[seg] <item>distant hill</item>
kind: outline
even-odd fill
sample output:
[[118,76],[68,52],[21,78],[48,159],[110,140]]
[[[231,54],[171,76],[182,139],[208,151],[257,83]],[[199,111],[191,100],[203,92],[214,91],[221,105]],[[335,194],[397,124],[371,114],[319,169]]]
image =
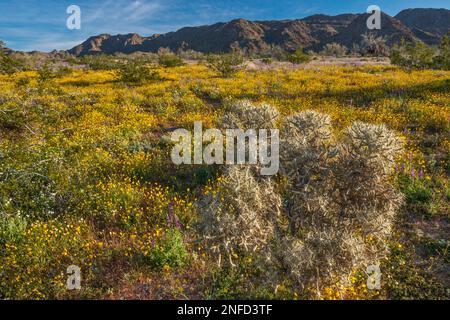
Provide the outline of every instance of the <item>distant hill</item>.
[[394,17],[400,21],[414,33],[416,37],[429,44],[435,44],[439,43],[440,38],[450,30],[450,10],[444,9],[407,9],[398,13],[398,14]]
[[[259,53],[267,50],[272,46],[278,46],[286,50],[291,51],[301,46],[307,49],[319,50],[325,43],[336,42],[351,48],[352,44],[360,42],[363,34],[369,31],[366,26],[366,22],[369,14],[344,14],[333,16],[319,14],[296,20],[266,21],[251,21],[243,19],[236,19],[229,22],[220,22],[215,24],[195,27],[186,27],[174,32],[163,34],[156,34],[149,37],[144,37],[134,33],[122,35],[115,35],[103,34],[91,37],[67,52],[78,56],[103,53],[107,54],[140,52],[156,52],[162,47],[175,51],[179,49],[190,49],[201,52],[228,52],[235,46],[250,52]],[[370,31],[385,38],[389,46],[403,39],[408,41],[421,40],[428,44],[437,44],[442,36],[450,30],[450,10],[444,9],[408,9],[400,12],[394,18],[382,12],[381,23],[381,30],[374,30]]]
[[[412,41],[416,39],[416,37],[412,31],[398,20],[384,13],[381,13],[381,28],[378,30],[370,30],[371,33],[385,38],[388,45],[400,42],[402,38],[408,41]],[[360,43],[364,34],[369,32],[367,25],[367,20],[370,15],[366,13],[357,16],[348,26],[325,42],[335,42],[344,45],[348,48],[351,48],[353,43]]]

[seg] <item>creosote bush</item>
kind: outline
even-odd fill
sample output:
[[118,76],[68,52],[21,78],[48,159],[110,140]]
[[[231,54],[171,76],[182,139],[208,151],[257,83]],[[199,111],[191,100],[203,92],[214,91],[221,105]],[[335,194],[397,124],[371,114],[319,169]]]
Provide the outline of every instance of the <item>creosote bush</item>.
[[407,69],[424,69],[431,68],[449,70],[450,68],[450,34],[443,36],[440,44],[437,49],[428,46],[422,42],[419,41],[407,43],[403,41],[398,45],[394,45],[390,55],[391,63]]
[[236,50],[229,53],[219,54],[209,54],[207,57],[207,62],[208,66],[216,72],[222,77],[229,77],[235,74],[239,69],[239,67],[244,61],[242,54]]
[[181,58],[175,54],[173,53],[162,53],[158,55],[158,62],[160,66],[167,67],[173,67],[182,66],[185,64]]
[[120,66],[118,70],[118,77],[120,81],[131,84],[139,84],[147,81],[154,80],[158,80],[161,78],[159,74],[156,70],[151,69],[144,61],[140,61],[137,59],[133,60],[130,60]]
[[293,64],[298,64],[305,63],[309,62],[312,58],[311,55],[308,54],[303,52],[303,48],[299,47],[301,48],[296,49],[293,53],[287,55],[287,60]]
[[[393,132],[384,126],[356,122],[340,133],[334,133],[330,116],[313,111],[305,111],[286,118],[281,124],[280,171],[286,182],[284,188],[279,188],[274,178],[260,176],[255,164],[226,167],[217,193],[205,196],[201,209],[201,229],[207,240],[220,256],[224,254],[231,258],[241,252],[254,252],[267,258],[268,265],[276,265],[288,270],[293,280],[306,289],[316,288],[318,295],[325,286],[350,285],[349,278],[356,270],[379,263],[388,253],[387,243],[395,213],[402,202],[402,197],[396,190],[391,180],[396,157],[402,151],[402,143]],[[243,129],[263,127],[276,125],[278,114],[275,109],[266,105],[260,108],[247,103],[240,103],[225,118],[226,125],[233,124]]]

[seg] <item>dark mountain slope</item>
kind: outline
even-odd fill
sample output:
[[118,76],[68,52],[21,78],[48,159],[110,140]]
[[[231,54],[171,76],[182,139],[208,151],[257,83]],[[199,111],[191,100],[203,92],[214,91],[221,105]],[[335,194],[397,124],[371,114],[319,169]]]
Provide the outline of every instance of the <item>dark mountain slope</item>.
[[419,39],[429,44],[438,43],[443,34],[450,30],[450,10],[442,9],[409,9],[401,12],[394,18],[382,12],[380,30],[367,30],[366,20],[371,14],[343,14],[335,16],[321,15],[315,15],[298,20],[264,21],[251,21],[240,19],[208,25],[195,27],[186,27],[174,32],[148,37],[142,37],[138,34],[114,35],[103,34],[91,37],[81,44],[68,51],[73,55],[80,55],[104,53],[108,54],[119,53],[130,53],[138,51],[149,52],[157,52],[159,48],[166,47],[175,51],[181,48],[190,49],[201,52],[226,52],[236,47],[255,53],[260,53],[275,45],[291,52],[301,46],[308,49],[320,50],[327,43],[336,42],[351,48],[353,43],[359,43],[365,33],[370,32],[385,38],[389,46],[403,39],[410,41]]

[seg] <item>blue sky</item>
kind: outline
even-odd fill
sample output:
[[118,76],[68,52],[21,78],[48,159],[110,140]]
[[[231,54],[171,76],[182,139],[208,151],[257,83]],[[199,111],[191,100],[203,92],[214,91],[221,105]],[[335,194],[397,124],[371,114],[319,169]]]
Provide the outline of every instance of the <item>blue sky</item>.
[[[446,0],[350,0],[344,1],[334,0],[210,0],[92,0],[0,0],[0,39],[6,42],[8,47],[18,50],[34,50],[49,51],[53,49],[68,49],[81,42],[90,36],[105,33],[113,34],[134,32],[147,36],[157,33],[163,33],[176,30],[184,26],[194,26],[241,18],[256,20],[285,19],[295,19],[318,13],[331,14],[364,12],[368,6],[374,4],[380,6],[383,11],[393,15],[406,8],[450,8],[450,1]],[[72,4],[78,5],[81,9],[81,30],[67,30],[66,21],[69,16],[66,12],[67,7]]]

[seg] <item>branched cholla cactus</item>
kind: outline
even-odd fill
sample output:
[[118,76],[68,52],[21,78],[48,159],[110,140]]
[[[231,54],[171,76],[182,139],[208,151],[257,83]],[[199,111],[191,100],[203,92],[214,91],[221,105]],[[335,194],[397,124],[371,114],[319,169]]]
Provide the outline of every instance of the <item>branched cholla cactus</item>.
[[332,143],[331,134],[331,120],[329,116],[312,111],[308,111],[299,113],[286,119],[282,130],[281,153],[281,171],[287,178],[291,187],[289,191],[289,204],[287,211],[291,224],[291,228],[297,228],[302,216],[304,212],[315,212],[319,210],[326,211],[330,210],[332,205],[329,198],[325,196],[330,191],[333,186],[329,184],[327,180],[330,175],[330,162],[335,155]]
[[[217,255],[219,265],[223,262],[234,265],[233,258],[243,252],[268,252],[270,240],[274,238],[277,223],[281,210],[281,197],[275,192],[274,185],[270,178],[264,177],[255,177],[260,173],[249,166],[227,166],[217,192],[206,197],[201,205],[202,209],[200,228],[210,247]],[[268,253],[265,258],[271,259]]]
[[279,115],[278,111],[273,107],[267,104],[265,104],[258,106],[253,105],[251,102],[245,100],[236,103],[232,106],[230,111],[222,118],[223,128],[239,128],[244,130],[251,129],[268,129],[275,128]]
[[[308,287],[316,287],[318,292],[325,286],[348,283],[349,276],[356,270],[379,262],[387,253],[386,241],[390,233],[395,212],[403,200],[390,181],[396,157],[402,149],[401,143],[394,133],[382,125],[374,125],[356,122],[339,135],[334,135],[330,117],[314,111],[305,111],[286,118],[282,124],[280,148],[280,170],[287,179],[286,201],[282,202],[271,178],[260,176],[256,165],[229,166],[225,169],[224,178],[217,194],[206,199],[202,209],[202,231],[212,246],[229,257],[240,251],[255,251],[272,258],[268,260],[284,267],[297,282]],[[271,106],[264,106],[259,108],[246,102],[235,105],[233,113],[226,115],[224,121],[229,127],[250,128],[267,128],[276,124],[278,114]]]
[[[217,191],[206,196],[200,204],[201,216],[199,227],[209,246],[217,255],[219,263],[227,263],[234,265],[233,259],[239,252],[264,252],[266,259],[270,259],[269,243],[274,238],[277,224],[281,211],[281,197],[275,190],[274,183],[270,177],[260,175],[260,165],[255,163],[250,165],[234,165],[226,166]],[[272,107],[268,105],[256,106],[244,101],[233,105],[232,111],[224,116],[223,123],[224,128],[231,129],[239,128],[244,130],[251,129],[273,129],[279,113]]]
[[319,290],[324,285],[330,285],[333,280],[345,284],[353,271],[379,262],[387,253],[386,240],[389,235],[395,211],[401,203],[401,197],[390,182],[390,175],[394,166],[395,157],[401,150],[401,143],[394,133],[382,125],[378,126],[357,122],[347,129],[339,140],[331,135],[330,121],[328,117],[309,111],[294,116],[294,118],[309,119],[311,125],[305,125],[303,121],[290,121],[291,125],[287,127],[281,144],[282,152],[281,161],[283,170],[289,179],[289,217],[291,224],[290,234],[280,240],[280,253],[281,259],[300,283],[317,286]]

